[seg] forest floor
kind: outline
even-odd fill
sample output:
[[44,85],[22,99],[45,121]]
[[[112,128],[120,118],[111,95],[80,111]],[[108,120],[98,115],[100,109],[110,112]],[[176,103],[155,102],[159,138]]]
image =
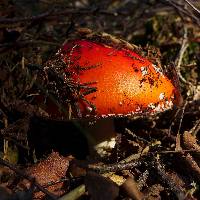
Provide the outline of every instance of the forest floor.
[[[2,0],[0,4],[0,124],[0,200],[19,199],[57,199],[64,200],[87,199],[105,200],[120,199],[200,199],[200,5],[199,1],[153,0],[149,1],[127,0],[123,1],[117,0],[48,0],[19,0]],[[88,144],[79,120],[73,120],[70,96],[65,96],[61,99],[57,97],[56,92],[62,89],[56,88],[46,78],[45,67],[48,67],[49,60],[53,60],[56,53],[66,39],[74,38],[79,28],[89,29],[98,34],[104,32],[138,46],[148,53],[153,49],[157,51],[157,56],[169,77],[173,80],[175,70],[179,78],[180,88],[183,99],[183,105],[155,116],[129,117],[115,119],[115,128],[117,132],[117,145],[106,158],[92,159],[89,155]],[[56,81],[54,73],[50,78]]]

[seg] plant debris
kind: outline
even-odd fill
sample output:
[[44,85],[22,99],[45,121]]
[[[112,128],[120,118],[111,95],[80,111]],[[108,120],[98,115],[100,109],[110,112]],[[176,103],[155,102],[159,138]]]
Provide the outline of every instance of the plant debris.
[[[82,0],[57,1],[53,0],[27,1],[2,0],[0,4],[0,120],[0,200],[16,200],[49,199],[69,200],[82,199],[111,200],[117,199],[124,200],[129,198],[154,200],[159,199],[189,199],[196,200],[200,198],[200,85],[200,3],[194,0],[122,1],[104,0],[100,1]],[[120,48],[133,49],[160,66],[176,86],[179,82],[184,101],[182,107],[178,107],[155,116],[135,116],[115,119],[115,128],[117,133],[116,146],[106,157],[100,158],[90,156],[89,152],[87,131],[83,128],[79,120],[73,118],[81,115],[77,102],[77,98],[82,98],[90,92],[95,92],[97,88],[91,88],[89,83],[77,86],[69,77],[65,70],[66,64],[55,55],[63,43],[78,37],[87,38]],[[83,88],[88,90],[81,96],[79,91]],[[180,80],[173,78],[176,72]]]

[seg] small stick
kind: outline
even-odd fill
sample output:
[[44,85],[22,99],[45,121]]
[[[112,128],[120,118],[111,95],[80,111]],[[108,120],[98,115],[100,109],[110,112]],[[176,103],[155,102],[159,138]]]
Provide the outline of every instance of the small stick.
[[200,14],[200,10],[196,7],[188,0],[183,0],[190,5],[198,14]]
[[180,79],[185,83],[187,83],[186,79],[182,76],[181,71],[181,65],[185,51],[186,51],[189,45],[188,44],[187,30],[188,29],[184,27],[184,34],[182,44],[178,55],[175,61],[175,63],[177,71],[178,74]]
[[130,161],[132,162],[120,163],[119,161],[119,163],[104,165],[97,165],[99,166],[93,165],[88,165],[88,169],[93,170],[98,173],[114,172],[117,171],[125,170],[130,169],[137,166],[141,165],[141,162],[139,161]]

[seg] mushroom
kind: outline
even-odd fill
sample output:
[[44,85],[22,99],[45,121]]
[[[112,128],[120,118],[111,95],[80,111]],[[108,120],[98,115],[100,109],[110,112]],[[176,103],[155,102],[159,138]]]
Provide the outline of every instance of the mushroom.
[[[95,138],[94,146],[97,152],[104,156],[106,148],[113,148],[115,144],[115,132],[113,122],[113,117],[120,117],[138,115],[153,115],[165,111],[181,104],[181,97],[179,87],[171,80],[167,77],[160,66],[156,65],[146,58],[145,58],[126,46],[114,46],[98,41],[93,41],[89,39],[75,39],[70,41],[65,42],[63,46],[58,53],[61,58],[66,64],[66,73],[69,74],[71,81],[77,86],[78,94],[77,102],[79,110],[78,117],[88,119],[89,121],[96,120],[87,127],[87,129],[93,138]],[[104,145],[109,146],[104,149]]]

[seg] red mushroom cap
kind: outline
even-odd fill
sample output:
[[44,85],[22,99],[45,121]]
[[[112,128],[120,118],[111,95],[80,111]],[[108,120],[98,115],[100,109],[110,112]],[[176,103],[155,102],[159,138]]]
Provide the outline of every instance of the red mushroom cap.
[[[78,101],[82,114],[88,116],[94,115],[94,116],[99,117],[132,115],[138,113],[152,114],[164,111],[173,107],[173,105],[178,105],[181,98],[179,88],[173,84],[171,80],[163,73],[161,68],[153,64],[147,59],[142,57],[133,51],[128,49],[123,48],[119,49],[96,42],[93,42],[85,39],[83,40],[75,40],[65,43],[60,53],[67,66],[66,71],[70,72],[74,83],[80,86],[80,93],[85,97]],[[96,88],[96,91],[90,92],[90,88]]]

